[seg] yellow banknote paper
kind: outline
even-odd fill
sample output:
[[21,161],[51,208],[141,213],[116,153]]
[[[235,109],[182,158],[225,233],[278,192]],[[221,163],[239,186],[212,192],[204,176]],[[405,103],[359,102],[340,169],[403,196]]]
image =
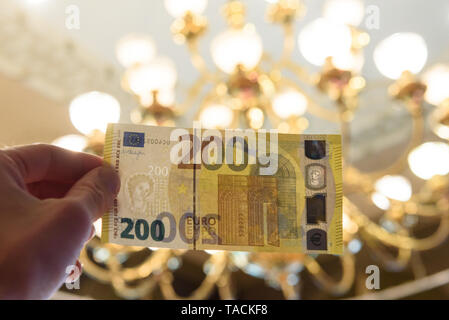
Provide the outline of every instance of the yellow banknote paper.
[[343,250],[342,229],[342,194],[341,137],[337,135],[313,135],[279,134],[273,130],[214,130],[201,128],[198,124],[189,129],[123,124],[110,124],[107,129],[104,153],[104,158],[119,172],[121,179],[121,189],[112,208],[103,218],[102,241],[126,245],[201,250],[229,250],[263,252],[295,252],[341,254]]

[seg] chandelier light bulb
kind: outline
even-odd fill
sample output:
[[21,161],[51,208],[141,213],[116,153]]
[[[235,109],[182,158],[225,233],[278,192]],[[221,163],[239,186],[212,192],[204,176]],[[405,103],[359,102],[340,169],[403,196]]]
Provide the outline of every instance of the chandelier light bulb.
[[412,172],[418,177],[422,179],[429,179],[436,175],[445,175],[449,173],[449,146],[447,143],[439,142],[426,142],[417,147],[409,153],[408,160],[409,166]]
[[364,17],[365,11],[363,3],[361,0],[329,0],[325,2],[323,12],[323,16],[328,19],[336,23],[345,24],[354,26],[358,26],[362,21]]
[[144,96],[153,91],[158,91],[160,92],[169,91],[174,88],[177,80],[177,74],[175,64],[168,57],[157,57],[150,62],[144,65],[139,65],[129,69],[128,70],[125,75],[125,80],[130,91],[140,96]]
[[250,24],[246,24],[242,29],[230,29],[220,34],[212,41],[211,48],[211,52],[213,60],[218,67],[223,71],[229,74],[235,71],[236,67],[240,64],[246,69],[251,69],[258,65],[261,58],[263,50],[261,37],[257,33],[254,26]]
[[79,95],[73,99],[69,107],[70,119],[77,130],[86,135],[92,133],[95,129],[105,133],[108,124],[118,122],[120,115],[120,104],[112,95],[100,92],[94,91]]
[[[166,90],[158,91],[157,96],[157,101],[164,106],[172,106],[175,102],[175,93],[173,88]],[[154,99],[152,91],[148,91],[138,96],[141,105],[144,106],[150,106],[154,103]]]
[[194,14],[198,15],[202,14],[205,10],[207,5],[207,0],[165,0],[164,3],[166,9],[171,16],[175,18],[179,18],[184,16],[188,11]]
[[69,134],[71,135],[66,135],[58,138],[53,141],[52,144],[59,147],[67,149],[73,151],[82,152],[85,148],[87,145],[87,139],[85,136],[73,134]]
[[202,125],[206,128],[210,128],[214,129],[216,128],[221,129],[228,128],[232,124],[234,116],[232,110],[228,107],[224,105],[218,104],[211,104],[204,109],[200,114],[199,119]]
[[414,74],[416,74],[420,72],[426,63],[428,54],[427,47],[424,39],[420,35],[413,33],[396,33],[381,41],[375,48],[373,57],[376,66],[380,73],[391,79],[398,79],[404,71],[408,71]]
[[298,36],[298,40],[299,50],[307,61],[312,64],[318,66],[322,66],[324,63],[327,57],[332,57],[349,53],[352,45],[352,35],[349,27],[342,24],[338,24],[324,18],[318,18],[305,26]]
[[445,105],[442,106],[434,109],[429,118],[429,123],[431,127],[433,132],[438,136],[443,139],[449,139],[449,124],[446,119],[448,118],[449,112],[449,104]]
[[412,194],[412,190],[410,182],[407,178],[399,175],[386,175],[376,181],[375,186],[375,190],[380,194],[390,199],[401,201],[405,202],[409,200]]
[[263,126],[264,120],[264,115],[263,111],[260,108],[254,107],[248,110],[248,112],[249,124],[252,129],[259,129]]
[[351,51],[348,52],[340,53],[332,57],[332,62],[335,67],[341,70],[345,70],[354,72],[355,73],[360,73],[364,64],[364,57],[362,53],[361,52],[355,53]]
[[372,192],[371,198],[372,202],[380,209],[384,210],[388,210],[390,206],[390,201],[387,197],[382,194],[378,192],[374,192],[373,194]]
[[128,68],[138,64],[144,64],[148,63],[155,57],[156,51],[156,46],[154,42],[150,37],[143,35],[134,34],[130,34],[120,39],[117,44],[116,49],[116,55],[119,62],[126,68]]
[[449,66],[442,64],[436,64],[427,71],[423,76],[423,80],[427,87],[425,94],[426,101],[432,104],[437,105],[441,104],[444,100],[449,99]]
[[286,89],[275,95],[272,102],[273,111],[276,115],[282,119],[286,119],[293,116],[300,116],[304,114],[307,108],[307,98],[300,92],[296,90],[292,89]]

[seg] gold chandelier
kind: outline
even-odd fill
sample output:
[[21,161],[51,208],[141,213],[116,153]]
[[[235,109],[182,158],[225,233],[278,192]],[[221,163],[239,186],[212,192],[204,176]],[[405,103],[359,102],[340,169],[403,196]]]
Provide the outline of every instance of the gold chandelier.
[[[276,60],[263,50],[262,40],[255,27],[245,21],[245,5],[239,0],[228,1],[221,10],[229,27],[214,38],[211,44],[211,56],[217,68],[212,72],[199,52],[198,45],[207,29],[208,21],[203,15],[208,0],[165,0],[166,9],[175,18],[171,28],[175,42],[186,45],[199,77],[188,90],[185,102],[175,102],[176,70],[172,60],[156,54],[156,47],[150,36],[133,34],[121,39],[117,45],[117,58],[126,69],[122,79],[122,87],[135,96],[140,106],[130,114],[134,123],[171,126],[189,110],[196,107],[194,119],[211,128],[249,127],[255,129],[270,125],[281,132],[300,133],[308,128],[307,113],[340,126],[344,150],[344,232],[345,254],[339,258],[342,271],[336,275],[326,273],[316,257],[300,254],[279,254],[212,251],[203,266],[205,278],[189,296],[180,297],[173,286],[173,272],[182,266],[182,261],[189,252],[182,250],[130,247],[101,243],[96,237],[82,250],[81,259],[86,273],[100,282],[111,284],[118,295],[124,298],[151,298],[157,290],[167,299],[207,299],[216,287],[221,298],[234,298],[232,275],[236,268],[280,288],[287,299],[299,298],[298,285],[300,272],[309,272],[324,291],[337,296],[345,295],[354,285],[356,256],[363,245],[368,247],[386,270],[400,271],[415,263],[414,255],[436,247],[447,239],[449,232],[449,146],[445,141],[424,142],[425,122],[423,106],[426,102],[435,106],[429,118],[430,127],[442,139],[449,139],[449,66],[442,64],[431,66],[422,76],[418,76],[427,61],[427,49],[423,37],[413,33],[396,33],[379,43],[374,52],[374,61],[379,71],[392,81],[387,92],[409,112],[412,130],[407,149],[388,167],[376,172],[362,172],[351,164],[348,153],[351,147],[351,124],[359,107],[359,97],[367,83],[360,73],[364,60],[363,49],[370,41],[368,34],[357,27],[364,15],[364,5],[358,0],[328,0],[323,15],[305,26],[297,36],[299,50],[308,62],[322,68],[318,74],[311,74],[292,60],[296,38],[293,24],[305,14],[306,8],[299,0],[273,0],[267,5],[266,17],[269,22],[280,26],[284,34],[282,55]],[[121,108],[113,97],[99,92],[91,92],[77,97],[71,102],[70,115],[75,127],[86,136],[64,136],[54,143],[100,154],[106,122],[118,122]],[[415,238],[412,231],[425,218],[438,224],[436,231],[426,238]],[[308,92],[315,87],[318,93],[333,103],[333,110],[322,106]],[[413,188],[409,180],[402,174],[408,166],[422,182],[420,188]],[[376,222],[363,212],[367,208],[379,211],[380,217]],[[127,262],[133,254],[140,257],[139,262],[130,266]],[[416,279],[422,276],[418,271]]]

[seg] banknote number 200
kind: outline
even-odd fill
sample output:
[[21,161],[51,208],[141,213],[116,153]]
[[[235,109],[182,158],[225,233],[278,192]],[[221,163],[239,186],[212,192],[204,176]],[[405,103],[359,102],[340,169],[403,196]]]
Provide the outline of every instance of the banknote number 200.
[[[147,220],[142,219],[138,219],[135,221],[129,218],[122,218],[120,223],[126,223],[127,225],[125,229],[121,232],[120,238],[133,239],[136,237],[140,240],[146,240],[150,234],[151,238],[155,241],[163,241],[165,234],[165,229],[164,225],[161,220],[154,220],[149,227]],[[133,230],[134,229],[135,236],[134,237]]]

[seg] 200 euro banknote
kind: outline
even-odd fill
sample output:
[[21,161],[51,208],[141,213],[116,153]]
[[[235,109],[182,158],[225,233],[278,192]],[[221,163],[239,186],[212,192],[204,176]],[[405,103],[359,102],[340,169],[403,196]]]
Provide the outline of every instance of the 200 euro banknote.
[[342,228],[342,193],[341,140],[340,135],[313,135],[279,134],[274,130],[214,130],[202,129],[197,123],[190,129],[124,124],[110,124],[107,129],[104,153],[104,158],[119,172],[121,179],[121,189],[114,202],[113,208],[103,216],[102,241],[126,245],[201,250],[221,250],[320,253],[341,254],[343,249]]

